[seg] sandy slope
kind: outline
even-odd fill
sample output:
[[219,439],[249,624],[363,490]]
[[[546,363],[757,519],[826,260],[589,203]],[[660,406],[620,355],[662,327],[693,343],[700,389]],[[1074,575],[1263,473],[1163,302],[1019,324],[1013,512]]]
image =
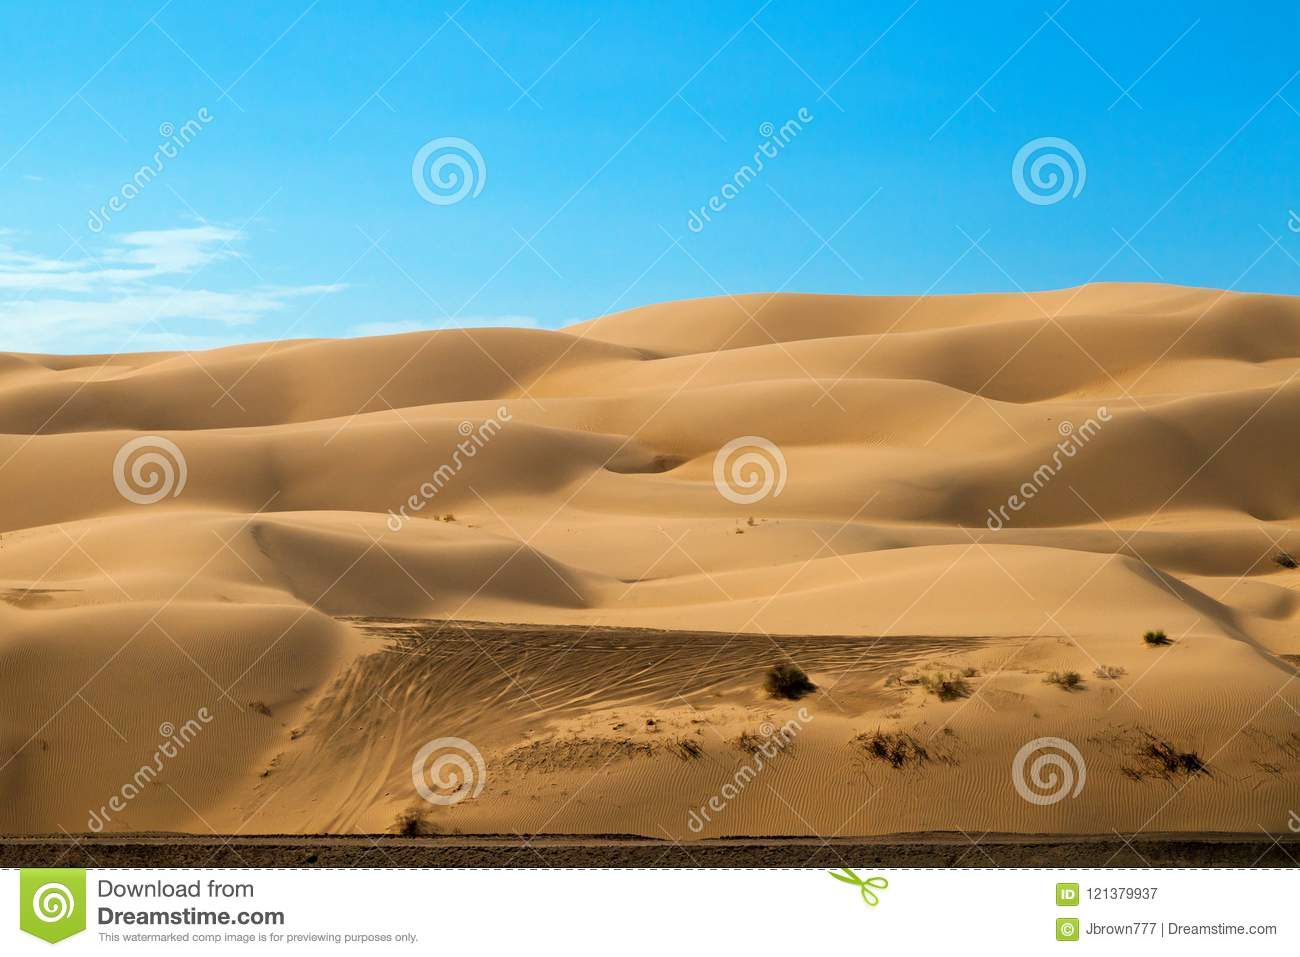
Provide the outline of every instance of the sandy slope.
[[[385,830],[404,809],[421,809],[427,827],[470,832],[605,832],[686,838],[727,834],[868,834],[960,828],[969,832],[1282,831],[1300,800],[1299,572],[1275,563],[1280,552],[1299,553],[1300,300],[1161,286],[1106,285],[1025,296],[874,298],[759,295],[655,305],[557,331],[487,329],[115,357],[0,355],[0,831],[85,831],[93,809],[111,830],[286,832]],[[482,791],[446,807],[420,801],[410,764],[424,742],[449,735],[474,742],[488,769]],[[186,462],[185,488],[150,505],[127,501],[114,478],[122,445],[147,435],[173,441]],[[1048,736],[1071,741],[1087,771],[1080,793],[1046,805],[1022,798],[1012,761],[1025,743]],[[741,504],[719,492],[714,461],[726,443],[749,435],[774,444],[781,491]],[[799,703],[769,700],[760,687],[766,666],[793,658],[820,687]],[[1208,774],[1163,766],[1150,745],[1200,755]],[[949,701],[926,691],[923,676],[970,671]],[[776,726],[790,737],[755,771],[754,741]],[[1073,669],[1086,680],[1073,692],[1043,682],[1047,672]],[[902,753],[900,768],[872,753],[870,733]],[[447,620],[552,625],[533,629],[433,623]],[[1152,648],[1140,636],[1154,627],[1176,640]],[[190,721],[187,744],[158,749]],[[698,810],[725,796],[700,828]]]

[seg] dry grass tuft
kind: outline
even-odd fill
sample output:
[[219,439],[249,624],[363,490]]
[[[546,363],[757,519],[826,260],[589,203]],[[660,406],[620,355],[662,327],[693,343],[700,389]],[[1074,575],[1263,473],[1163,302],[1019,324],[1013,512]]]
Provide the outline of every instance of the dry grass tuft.
[[1082,690],[1083,684],[1083,678],[1079,672],[1070,670],[1052,672],[1044,678],[1045,683],[1053,684],[1067,691]]
[[956,673],[937,672],[924,675],[920,678],[920,683],[929,693],[933,694],[942,701],[949,701],[969,697],[971,690],[969,684],[963,675]]

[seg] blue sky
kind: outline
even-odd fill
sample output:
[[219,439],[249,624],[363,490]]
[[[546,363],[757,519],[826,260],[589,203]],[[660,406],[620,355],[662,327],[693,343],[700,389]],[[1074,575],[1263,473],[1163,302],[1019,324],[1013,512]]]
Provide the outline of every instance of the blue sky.
[[[107,353],[437,327],[445,323],[555,326],[658,300],[770,290],[867,294],[1035,290],[1099,280],[1162,281],[1292,294],[1300,287],[1300,76],[1300,9],[1293,3],[887,2],[450,2],[85,2],[4,5],[0,31],[0,350]],[[1026,202],[1012,177],[1013,160],[1024,144],[1049,136],[1069,143],[1083,160],[1082,186],[1052,202]],[[411,164],[427,142],[452,139],[469,142],[478,156],[450,150],[473,168],[464,199],[446,204],[422,167],[423,196]],[[808,117],[753,177],[754,153],[801,111]],[[726,189],[726,202],[697,230],[690,215]]]

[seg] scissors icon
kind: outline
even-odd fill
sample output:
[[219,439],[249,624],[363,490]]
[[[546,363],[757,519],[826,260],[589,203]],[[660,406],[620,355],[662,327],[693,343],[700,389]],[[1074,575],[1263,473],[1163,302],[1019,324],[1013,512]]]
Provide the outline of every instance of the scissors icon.
[[889,886],[886,878],[878,876],[872,876],[863,880],[850,869],[844,866],[842,874],[830,871],[830,876],[842,882],[857,886],[860,890],[863,901],[870,906],[876,906],[879,902],[879,896],[871,889],[884,890]]

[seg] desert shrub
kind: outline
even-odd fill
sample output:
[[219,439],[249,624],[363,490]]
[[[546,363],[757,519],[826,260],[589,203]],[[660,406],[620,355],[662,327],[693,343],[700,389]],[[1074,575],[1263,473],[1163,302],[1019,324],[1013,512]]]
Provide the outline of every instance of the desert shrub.
[[1280,551],[1274,558],[1274,562],[1281,567],[1289,569],[1296,569],[1300,564],[1292,555],[1285,551]]
[[677,739],[670,748],[683,760],[697,759],[704,754],[702,746],[697,742],[689,738],[682,737]]
[[930,756],[925,746],[910,735],[898,733],[888,733],[877,729],[874,733],[860,736],[857,740],[869,757],[886,763],[895,768],[901,768],[909,764],[917,764],[927,762]]
[[1180,752],[1176,746],[1153,735],[1148,735],[1147,745],[1137,754],[1143,765],[1140,771],[1168,778],[1176,774],[1200,774],[1209,775],[1210,769],[1196,752]]
[[268,705],[262,700],[256,700],[248,703],[248,708],[257,713],[268,717],[272,715],[272,712]]
[[963,676],[956,673],[936,672],[922,676],[920,682],[927,691],[935,695],[942,701],[948,701],[967,697],[971,694],[969,685]]
[[1169,742],[1153,739],[1146,747],[1143,756],[1166,775],[1181,774],[1209,774],[1208,769],[1196,752],[1181,752]]
[[1070,670],[1052,672],[1043,680],[1047,683],[1055,685],[1067,691],[1080,689],[1083,683],[1083,679],[1079,672]]
[[406,809],[398,814],[395,820],[394,829],[397,834],[406,837],[413,837],[424,836],[437,833],[437,829],[429,822],[427,809],[419,807]]
[[1100,679],[1114,680],[1126,674],[1126,670],[1122,667],[1103,664],[1094,669],[1094,675]]
[[792,664],[778,664],[769,669],[765,676],[764,687],[772,697],[796,700],[814,691],[816,687],[801,668]]
[[1162,630],[1147,631],[1142,638],[1147,645],[1158,646],[1171,644],[1170,640]]

